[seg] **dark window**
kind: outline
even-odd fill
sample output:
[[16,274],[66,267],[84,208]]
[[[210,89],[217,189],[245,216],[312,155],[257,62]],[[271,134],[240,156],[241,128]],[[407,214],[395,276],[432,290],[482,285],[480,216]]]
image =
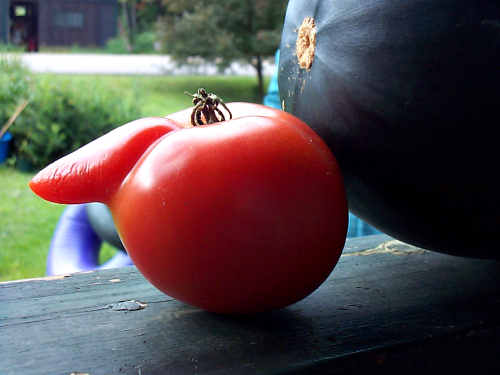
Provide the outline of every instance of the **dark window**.
[[55,14],[54,19],[54,25],[58,27],[73,28],[83,28],[84,24],[84,14],[80,12],[60,12]]

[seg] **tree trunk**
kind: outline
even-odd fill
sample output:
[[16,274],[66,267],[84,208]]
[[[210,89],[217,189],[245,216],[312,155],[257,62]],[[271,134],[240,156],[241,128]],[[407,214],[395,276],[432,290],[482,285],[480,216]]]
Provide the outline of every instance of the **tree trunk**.
[[258,84],[258,91],[259,101],[262,103],[264,96],[264,90],[263,73],[263,69],[262,56],[258,55],[256,57],[256,62],[254,66],[256,70],[257,74]]
[[129,52],[133,52],[135,45],[135,38],[137,30],[136,10],[136,0],[130,0],[124,4],[126,14],[127,32],[128,42],[128,46]]

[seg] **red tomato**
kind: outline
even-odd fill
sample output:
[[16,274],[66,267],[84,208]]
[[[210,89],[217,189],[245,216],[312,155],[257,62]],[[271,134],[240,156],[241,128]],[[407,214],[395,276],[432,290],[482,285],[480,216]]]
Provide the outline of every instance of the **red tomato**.
[[191,110],[179,112],[166,119],[146,119],[123,126],[45,168],[30,183],[31,188],[42,197],[55,202],[74,203],[100,201],[109,205],[122,240],[135,265],[152,284],[170,296],[210,311],[228,313],[248,313],[283,307],[304,298],[318,287],[331,272],[338,260],[344,244],[347,227],[347,206],[341,173],[334,157],[323,141],[305,123],[286,113],[256,104],[235,103],[227,105],[234,114],[233,120],[188,128]]

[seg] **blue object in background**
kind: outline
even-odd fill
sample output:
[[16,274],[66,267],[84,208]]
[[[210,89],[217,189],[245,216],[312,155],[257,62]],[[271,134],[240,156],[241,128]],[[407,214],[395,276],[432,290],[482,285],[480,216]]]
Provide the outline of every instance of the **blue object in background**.
[[47,260],[46,274],[50,276],[97,269],[113,268],[133,265],[132,261],[124,251],[118,251],[115,256],[105,263],[99,266],[99,253],[103,239],[99,237],[92,227],[88,218],[85,204],[77,204],[75,205],[68,205],[61,216],[53,235]]
[[359,218],[353,214],[349,212],[349,220],[347,238],[357,237],[376,234],[382,233],[376,229]]
[[[278,75],[276,70],[275,72],[271,78],[270,84],[269,84],[267,92],[263,100],[263,104],[274,108],[281,109],[281,105],[280,100],[278,84]],[[276,51],[275,58],[275,65],[276,69],[279,65],[279,50]]]
[[[381,233],[381,232],[371,226],[353,214],[349,212],[349,221],[347,237],[356,237],[369,235]],[[276,108],[281,109],[281,105],[280,100],[278,82],[278,75],[276,70],[275,72],[271,79],[268,89],[267,93],[264,98],[263,103],[265,105]],[[279,65],[279,49],[275,55],[275,63],[276,69]]]
[[12,138],[12,135],[8,132],[5,132],[0,140],[0,164],[4,162],[6,159],[8,155],[9,151],[9,145]]

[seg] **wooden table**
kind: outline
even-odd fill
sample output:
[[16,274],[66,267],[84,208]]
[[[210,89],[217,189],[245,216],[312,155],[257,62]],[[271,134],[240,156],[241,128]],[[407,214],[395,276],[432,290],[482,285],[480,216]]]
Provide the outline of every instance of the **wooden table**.
[[349,240],[339,263],[328,280],[311,296],[285,309],[252,316],[225,316],[205,312],[177,301],[156,290],[132,267],[47,278],[0,283],[0,375],[59,374],[84,373],[92,374],[281,374],[396,373],[451,373],[500,373],[500,262],[456,257],[425,251],[380,235]]

